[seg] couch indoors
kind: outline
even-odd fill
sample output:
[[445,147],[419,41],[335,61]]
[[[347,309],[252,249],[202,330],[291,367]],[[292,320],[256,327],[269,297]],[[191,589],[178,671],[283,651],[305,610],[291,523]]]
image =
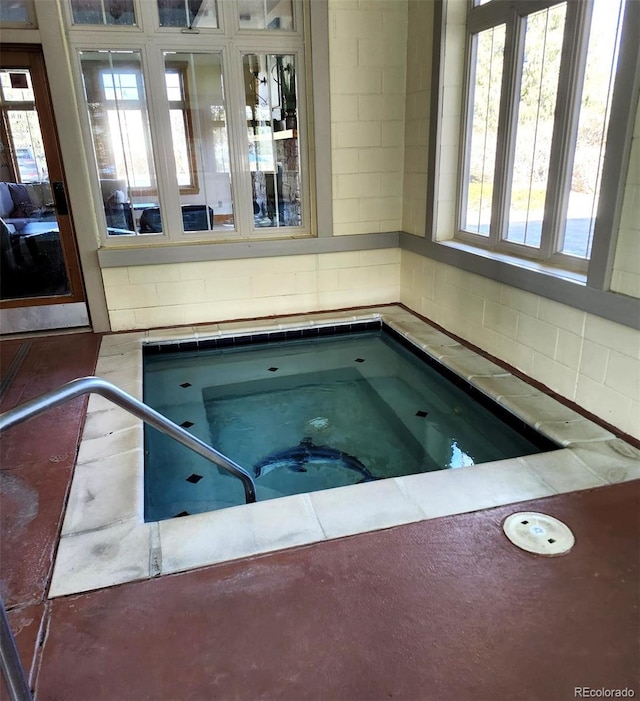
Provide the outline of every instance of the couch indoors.
[[57,224],[50,184],[46,183],[37,183],[25,184],[9,182],[0,182],[0,217],[5,223],[10,233],[18,234],[22,237],[52,231],[57,231]]
[[9,182],[0,182],[0,294],[3,299],[68,294],[68,284],[64,259],[50,184],[46,183],[35,183],[25,184]]

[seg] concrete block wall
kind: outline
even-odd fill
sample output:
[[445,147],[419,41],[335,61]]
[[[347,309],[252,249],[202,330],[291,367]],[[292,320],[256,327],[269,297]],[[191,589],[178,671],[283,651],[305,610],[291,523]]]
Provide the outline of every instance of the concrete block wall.
[[406,82],[403,203],[402,231],[421,236],[425,236],[425,223],[427,180],[429,131],[430,127],[430,97],[432,61],[430,44],[425,38],[431,36],[433,29],[434,3],[419,0],[408,0],[408,24],[406,58],[407,71]]
[[188,324],[209,323],[226,320],[336,309],[349,307],[397,302],[400,296],[400,249],[394,248],[362,251],[173,264],[106,268],[102,271],[112,330],[116,331]]
[[396,231],[402,229],[402,222],[407,14],[407,3],[399,0],[329,0],[329,44],[330,66],[333,215],[333,234],[340,235]]
[[632,329],[576,309],[406,251],[402,251],[401,300],[405,305],[512,366],[628,434],[640,438],[640,334]]
[[464,82],[464,63],[466,32],[467,0],[447,0],[445,5],[446,19],[445,47],[440,110],[438,169],[435,194],[436,202],[434,217],[434,235],[436,240],[447,240],[453,238],[455,229],[455,215],[458,180],[460,133],[462,114],[462,98]]

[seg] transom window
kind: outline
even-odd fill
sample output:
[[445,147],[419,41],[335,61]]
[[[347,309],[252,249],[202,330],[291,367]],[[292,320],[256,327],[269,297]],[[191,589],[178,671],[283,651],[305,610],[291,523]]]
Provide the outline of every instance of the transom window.
[[612,95],[617,73],[618,58],[625,0],[482,0],[469,9],[467,20],[467,81],[458,239],[513,255],[535,258],[570,269],[585,270],[590,256],[596,227],[606,149]]

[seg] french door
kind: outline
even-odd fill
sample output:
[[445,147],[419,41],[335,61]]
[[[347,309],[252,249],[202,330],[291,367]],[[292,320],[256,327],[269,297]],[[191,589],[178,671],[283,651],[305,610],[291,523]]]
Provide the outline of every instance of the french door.
[[0,265],[0,317],[2,333],[88,325],[87,309],[71,213],[69,209],[56,129],[42,53],[39,48],[23,47],[4,47],[0,56]]

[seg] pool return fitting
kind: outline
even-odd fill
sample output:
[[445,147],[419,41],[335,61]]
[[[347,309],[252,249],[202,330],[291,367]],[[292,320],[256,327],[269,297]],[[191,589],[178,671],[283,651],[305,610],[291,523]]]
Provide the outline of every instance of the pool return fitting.
[[567,554],[572,548],[575,543],[575,538],[568,526],[559,520],[549,515],[537,512],[517,512],[507,517],[503,524],[503,530],[507,538],[515,545],[521,549],[539,555],[552,557]]

